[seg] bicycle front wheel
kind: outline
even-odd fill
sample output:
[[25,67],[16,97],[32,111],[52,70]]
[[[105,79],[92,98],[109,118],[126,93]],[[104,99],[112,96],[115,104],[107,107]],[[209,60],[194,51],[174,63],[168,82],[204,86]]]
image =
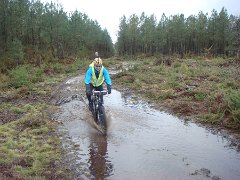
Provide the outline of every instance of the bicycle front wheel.
[[100,106],[98,114],[99,125],[103,128],[106,129],[106,115],[104,106]]

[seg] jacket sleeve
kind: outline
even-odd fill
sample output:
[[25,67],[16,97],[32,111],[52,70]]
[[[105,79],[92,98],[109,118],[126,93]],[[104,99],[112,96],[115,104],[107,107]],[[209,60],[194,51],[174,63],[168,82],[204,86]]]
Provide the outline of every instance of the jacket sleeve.
[[92,73],[92,69],[93,68],[89,67],[86,73],[85,78],[85,84],[90,84],[91,82]]
[[112,82],[109,74],[106,68],[103,69],[103,73],[105,80],[106,84],[108,85],[112,85]]

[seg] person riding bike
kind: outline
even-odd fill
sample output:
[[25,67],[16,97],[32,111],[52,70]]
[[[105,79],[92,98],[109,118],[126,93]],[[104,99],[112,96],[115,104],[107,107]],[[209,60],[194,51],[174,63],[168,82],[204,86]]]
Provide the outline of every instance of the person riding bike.
[[97,52],[95,52],[94,56],[95,54],[95,56],[94,60],[92,62],[89,66],[90,67],[92,65],[94,65],[94,61],[97,60],[99,57],[100,59],[99,53]]
[[98,52],[95,52],[95,58],[99,58],[99,56]]
[[[93,103],[91,99],[91,94],[93,89],[97,90],[98,91],[103,91],[103,83],[105,82],[107,85],[108,94],[111,94],[111,90],[112,82],[109,74],[107,69],[102,65],[102,61],[100,57],[96,58],[92,64],[90,64],[85,76],[86,95],[89,102],[89,110],[92,111],[93,109]],[[103,104],[103,95],[101,95],[101,101]]]

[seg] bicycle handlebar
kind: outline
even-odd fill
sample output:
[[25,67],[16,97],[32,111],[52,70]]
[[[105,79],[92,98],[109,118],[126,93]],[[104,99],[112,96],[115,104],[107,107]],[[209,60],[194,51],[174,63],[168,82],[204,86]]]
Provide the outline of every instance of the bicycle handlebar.
[[101,94],[105,95],[109,93],[108,92],[107,90],[99,91],[94,90],[93,89],[92,94],[97,95],[97,94]]

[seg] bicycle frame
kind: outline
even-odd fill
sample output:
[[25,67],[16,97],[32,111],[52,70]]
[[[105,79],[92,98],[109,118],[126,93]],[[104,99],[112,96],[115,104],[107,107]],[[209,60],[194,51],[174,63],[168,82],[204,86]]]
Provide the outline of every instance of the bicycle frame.
[[93,90],[92,93],[91,100],[92,98],[93,106],[93,110],[92,112],[95,122],[103,128],[105,129],[106,127],[106,119],[105,110],[103,105],[101,101],[101,96],[108,94],[106,90],[101,91],[97,91]]

